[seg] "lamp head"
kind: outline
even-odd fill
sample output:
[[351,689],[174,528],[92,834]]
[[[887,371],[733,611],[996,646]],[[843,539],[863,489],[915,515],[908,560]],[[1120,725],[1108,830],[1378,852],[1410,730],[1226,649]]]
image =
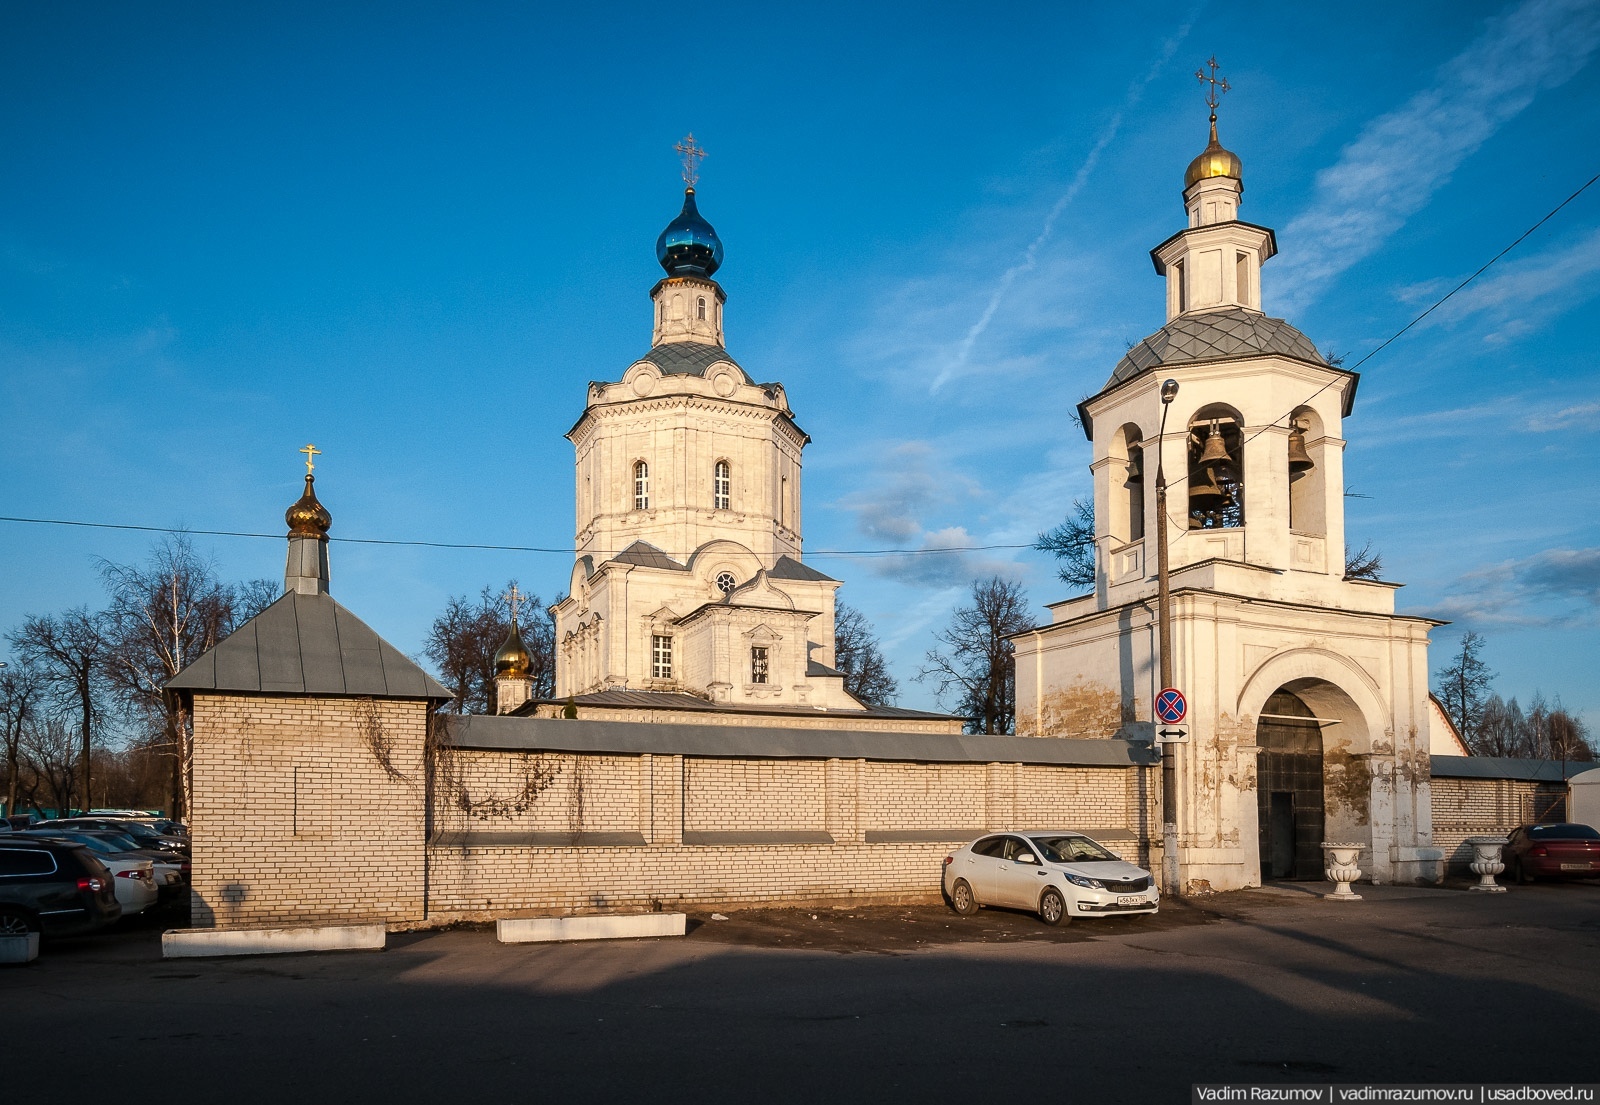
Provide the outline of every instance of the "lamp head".
[[1163,404],[1170,404],[1175,398],[1178,393],[1179,386],[1176,380],[1172,379],[1168,379],[1162,385],[1160,395]]

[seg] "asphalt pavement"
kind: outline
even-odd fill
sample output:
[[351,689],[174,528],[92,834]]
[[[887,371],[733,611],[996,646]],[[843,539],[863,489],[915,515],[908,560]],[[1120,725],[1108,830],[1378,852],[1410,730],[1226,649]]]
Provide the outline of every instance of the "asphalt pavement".
[[730,912],[724,922],[699,914],[685,939],[502,947],[486,928],[392,935],[387,952],[163,961],[155,926],[51,945],[35,965],[0,969],[0,1100],[7,1101],[391,1102],[742,1101],[805,1102],[1049,1098],[1076,1101],[1187,1102],[1193,1082],[1600,1082],[1600,884],[1522,886],[1494,896],[1453,888],[1361,887],[1363,902],[1324,902],[1321,884],[1285,885],[1167,905],[1159,918],[1104,918],[1049,930],[1028,915],[987,911],[967,920],[937,907]]

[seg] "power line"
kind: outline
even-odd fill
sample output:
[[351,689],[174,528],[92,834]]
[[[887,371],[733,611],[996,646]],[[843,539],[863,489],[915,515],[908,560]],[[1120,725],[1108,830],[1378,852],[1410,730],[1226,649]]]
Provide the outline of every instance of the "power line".
[[[0,516],[0,522],[127,531],[276,540],[285,540],[285,534],[94,522],[79,520]],[[581,551],[570,547],[547,547],[435,541],[349,537],[328,537],[329,542],[374,545],[466,550],[539,553],[577,556]],[[1032,544],[989,544],[985,545],[908,549],[903,548],[812,550],[805,555],[812,557],[900,556],[1031,548]],[[624,550],[589,550],[590,553],[614,556]]]

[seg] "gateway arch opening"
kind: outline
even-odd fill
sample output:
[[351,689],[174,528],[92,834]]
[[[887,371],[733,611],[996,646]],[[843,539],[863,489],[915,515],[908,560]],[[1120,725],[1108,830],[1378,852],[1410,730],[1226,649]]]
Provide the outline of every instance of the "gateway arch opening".
[[1321,728],[1311,709],[1296,695],[1282,688],[1268,699],[1257,721],[1257,794],[1258,798],[1260,874],[1262,879],[1321,880],[1324,876],[1321,844],[1325,838],[1324,763]]

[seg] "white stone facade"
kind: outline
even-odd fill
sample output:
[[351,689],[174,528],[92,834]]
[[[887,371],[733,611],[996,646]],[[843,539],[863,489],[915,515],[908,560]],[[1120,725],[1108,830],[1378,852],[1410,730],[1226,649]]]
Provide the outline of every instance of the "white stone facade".
[[612,690],[683,691],[723,704],[861,712],[862,705],[845,692],[834,664],[834,593],[840,583],[801,564],[802,452],[809,439],[796,423],[781,384],[758,384],[725,352],[722,316],[726,295],[711,277],[679,274],[663,278],[653,290],[653,348],[615,383],[593,382],[583,414],[568,435],[575,447],[576,561],[567,598],[555,605],[558,699]]
[[[1212,175],[1185,189],[1190,226],[1151,252],[1157,271],[1167,277],[1168,325],[1129,353],[1106,388],[1079,407],[1093,444],[1096,580],[1094,592],[1051,606],[1051,623],[1016,638],[1018,732],[1038,736],[1154,736],[1152,699],[1158,694],[1156,488],[1157,461],[1167,477],[1174,682],[1189,700],[1189,743],[1177,745],[1179,846],[1183,882],[1189,888],[1222,890],[1257,885],[1274,859],[1262,853],[1318,832],[1323,840],[1361,841],[1370,850],[1361,861],[1376,882],[1438,877],[1440,856],[1430,840],[1428,634],[1435,622],[1394,615],[1394,584],[1345,577],[1343,418],[1349,415],[1358,377],[1328,364],[1298,331],[1260,314],[1259,266],[1276,251],[1271,230],[1235,221],[1242,185],[1238,179]],[[1222,469],[1206,469],[1196,459],[1213,431],[1222,437],[1230,458]],[[1216,471],[1226,472],[1226,499],[1191,498]],[[1290,471],[1291,430],[1297,430],[1313,467]],[[1277,743],[1286,730],[1317,746],[1279,757]],[[1311,763],[1321,779],[1281,782],[1296,763]],[[1163,381],[1180,384],[1161,435]]]

